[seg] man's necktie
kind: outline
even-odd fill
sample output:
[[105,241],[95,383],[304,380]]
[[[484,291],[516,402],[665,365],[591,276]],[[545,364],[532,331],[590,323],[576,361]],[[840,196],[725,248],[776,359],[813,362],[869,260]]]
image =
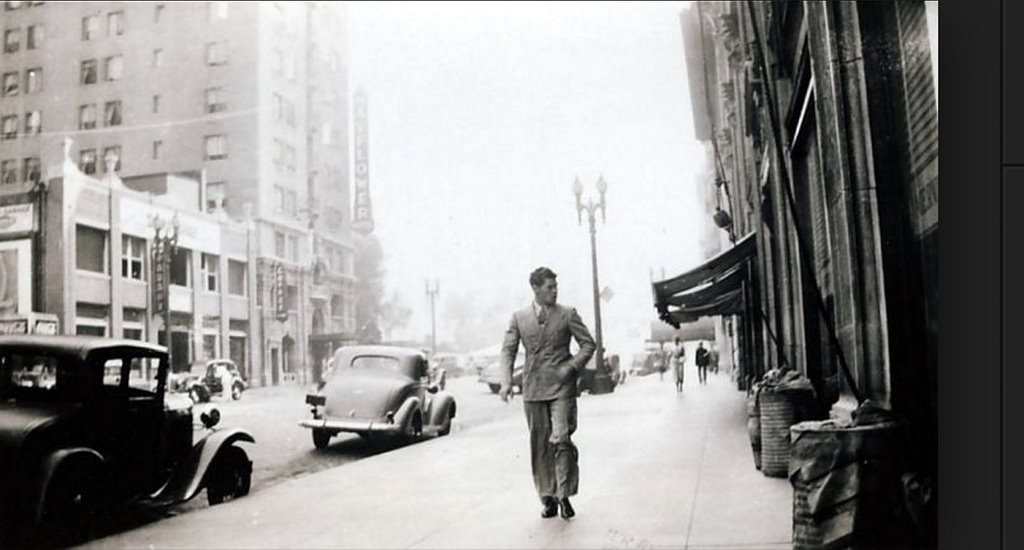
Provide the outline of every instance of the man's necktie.
[[541,325],[545,325],[547,315],[546,308],[541,307],[539,311],[538,316],[538,323]]

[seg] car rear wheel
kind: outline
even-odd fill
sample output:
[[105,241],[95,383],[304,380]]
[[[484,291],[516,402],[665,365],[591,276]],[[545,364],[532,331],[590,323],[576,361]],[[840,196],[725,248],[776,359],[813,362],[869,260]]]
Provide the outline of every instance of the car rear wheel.
[[453,415],[450,407],[445,411],[445,420],[438,432],[438,436],[444,436],[450,434],[451,430],[452,423],[452,419]]
[[493,384],[488,384],[488,386],[493,394],[497,394],[500,390],[500,386],[499,384],[495,384],[491,383]]
[[208,503],[212,506],[247,495],[251,486],[251,479],[252,465],[244,450],[236,446],[231,446],[221,451],[207,474],[207,495]]
[[312,429],[312,436],[316,449],[322,450],[328,447],[332,434],[326,430],[320,429]]
[[44,503],[41,529],[39,533],[44,540],[53,537],[64,539],[63,542],[51,541],[63,545],[77,540],[90,538],[90,530],[95,523],[94,519],[98,512],[101,493],[97,469],[84,462],[79,462],[61,466],[49,483]]

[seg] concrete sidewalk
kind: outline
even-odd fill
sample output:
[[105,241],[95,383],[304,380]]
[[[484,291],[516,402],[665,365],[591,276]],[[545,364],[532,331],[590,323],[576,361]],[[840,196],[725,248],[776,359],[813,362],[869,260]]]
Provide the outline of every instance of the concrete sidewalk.
[[[584,396],[579,400],[579,429],[574,438],[580,450],[580,494],[572,500],[578,515],[572,520],[542,519],[531,479],[526,425],[524,416],[475,427],[297,479],[285,481],[234,502],[185,514],[90,543],[89,547],[112,548],[754,548],[791,548],[792,491],[786,479],[767,478],[754,468],[747,432],[744,396],[724,373],[710,376],[706,387],[689,380],[682,394],[675,393],[673,382],[652,376],[633,378],[610,395]],[[523,407],[518,397],[508,406]]]

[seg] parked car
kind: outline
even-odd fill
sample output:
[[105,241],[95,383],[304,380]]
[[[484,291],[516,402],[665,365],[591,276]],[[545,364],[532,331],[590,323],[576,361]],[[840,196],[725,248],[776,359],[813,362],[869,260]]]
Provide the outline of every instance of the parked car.
[[[117,505],[143,499],[159,506],[187,501],[205,489],[210,505],[248,494],[253,464],[239,442],[255,442],[250,432],[236,428],[215,429],[220,414],[214,409],[202,415],[199,427],[194,423],[191,401],[165,393],[168,364],[165,348],[138,341],[85,336],[0,335],[0,546],[26,544],[26,540],[62,533],[74,533],[91,524],[93,517]],[[22,375],[42,369],[53,373],[53,385],[24,385]],[[152,390],[147,375],[152,372],[157,383]]]
[[311,406],[312,417],[301,421],[300,426],[311,429],[314,446],[318,449],[326,449],[331,438],[341,432],[351,432],[366,437],[376,434],[391,435],[414,439],[424,435],[448,435],[456,412],[456,403],[453,396],[440,390],[436,382],[431,380],[426,356],[420,350],[393,346],[358,345],[339,348],[334,354],[332,367],[316,392],[306,395],[306,404]]
[[243,392],[248,388],[248,384],[233,361],[225,358],[211,359],[204,364],[194,365],[191,371],[171,374],[168,383],[168,389],[173,392],[186,393],[194,403],[205,403],[210,401],[213,396],[224,393],[223,380],[225,374],[231,377],[230,390],[230,397],[234,400],[240,400]]
[[[497,356],[481,371],[478,381],[482,383],[487,384],[492,393],[497,394],[500,390],[502,380],[501,371],[501,357]],[[525,361],[525,356],[521,348],[517,354],[514,364],[511,382],[512,391],[522,393],[523,376]]]

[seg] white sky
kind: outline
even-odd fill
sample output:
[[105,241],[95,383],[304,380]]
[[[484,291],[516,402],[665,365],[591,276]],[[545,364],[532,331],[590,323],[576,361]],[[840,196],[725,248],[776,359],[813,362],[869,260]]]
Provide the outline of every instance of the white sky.
[[[616,294],[601,306],[607,348],[613,351],[642,344],[654,314],[648,270],[673,276],[700,263],[699,234],[710,222],[710,213],[703,211],[697,185],[708,187],[704,148],[694,137],[679,16],[686,2],[560,3],[370,3],[349,4],[350,85],[365,87],[369,98],[370,185],[377,233],[385,252],[388,294],[396,289],[414,313],[407,329],[393,333],[392,338],[421,338],[431,330],[424,281],[427,277],[440,279],[439,319],[443,318],[446,295],[467,293],[492,306],[502,322],[533,298],[527,280],[530,270],[545,264],[559,275],[560,303],[577,307],[593,332],[590,250],[586,221],[578,226],[571,184],[578,174],[588,195],[596,196],[595,183],[602,172],[608,184],[607,223],[598,225],[599,282]],[[449,325],[438,326],[438,342],[451,338]]]

